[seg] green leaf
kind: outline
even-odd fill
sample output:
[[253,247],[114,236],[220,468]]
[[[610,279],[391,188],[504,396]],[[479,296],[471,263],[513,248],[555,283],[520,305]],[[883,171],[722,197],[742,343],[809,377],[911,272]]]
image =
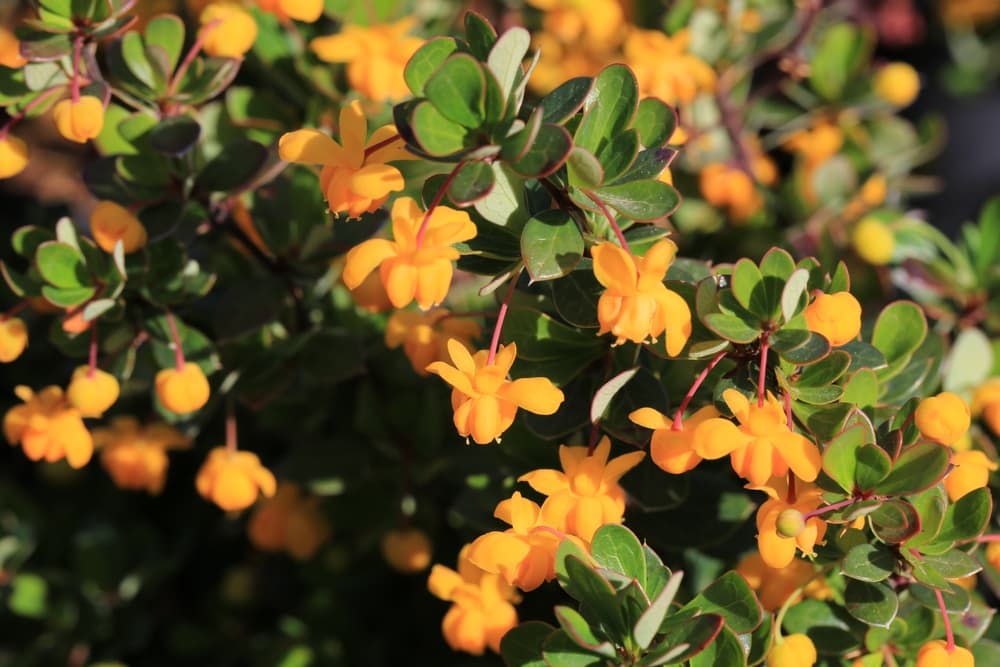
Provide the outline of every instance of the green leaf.
[[451,121],[468,128],[479,128],[485,119],[486,79],[481,66],[470,54],[456,53],[448,57],[427,81],[424,87],[424,94],[442,116]]
[[542,124],[530,148],[522,158],[510,164],[514,171],[523,176],[534,178],[544,178],[559,169],[568,157],[573,147],[572,139],[567,131],[561,126],[550,124]]
[[527,272],[533,281],[544,281],[559,278],[572,271],[580,262],[584,249],[584,242],[577,224],[564,209],[551,209],[542,212],[529,219],[521,232],[521,252]]
[[598,529],[594,535],[591,545],[591,555],[598,565],[636,580],[644,589],[646,580],[646,563],[642,546],[637,538],[629,529],[617,524],[607,524]]
[[545,641],[556,629],[549,624],[538,621],[527,621],[509,630],[502,638],[500,644],[500,652],[506,667],[547,667],[542,655],[542,648]]
[[768,319],[771,306],[766,302],[766,296],[763,286],[763,278],[757,265],[751,259],[743,258],[738,261],[733,269],[731,280],[732,293],[743,308],[762,319]]
[[[789,321],[803,309],[808,301],[808,292],[809,272],[804,269],[796,269],[787,280],[781,292],[781,311],[785,322]],[[849,355],[847,361],[849,365]]]
[[501,149],[501,158],[507,162],[513,162],[522,159],[534,143],[542,123],[542,114],[540,109],[536,109],[529,117],[523,129],[503,139]]
[[660,628],[660,634],[664,637],[662,641],[649,647],[639,664],[650,667],[658,665],[682,664],[706,649],[719,635],[724,629],[724,618],[715,614],[704,614],[689,618],[679,614],[674,618],[668,617]]
[[448,195],[452,202],[461,207],[471,204],[487,196],[494,186],[494,171],[489,163],[482,161],[474,161],[465,164],[455,176],[448,190]]
[[676,127],[677,120],[674,110],[657,98],[651,97],[640,100],[633,126],[638,132],[642,146],[648,148],[660,148],[668,142]]
[[591,152],[575,145],[567,159],[567,167],[569,182],[573,187],[590,188],[600,185],[604,180],[604,170],[600,162]]
[[595,424],[602,420],[605,415],[610,404],[615,395],[624,388],[638,371],[638,368],[631,368],[620,373],[613,377],[602,385],[595,393],[592,400],[590,408],[590,421]]
[[52,231],[44,228],[31,225],[26,225],[15,230],[11,237],[11,246],[13,250],[23,257],[30,259],[34,257],[39,246],[44,242],[55,240],[55,236]]
[[810,63],[809,81],[813,88],[826,100],[835,100],[840,98],[849,81],[867,60],[869,47],[867,41],[859,28],[849,23],[834,23],[820,35],[817,48]]
[[844,600],[846,609],[852,616],[869,625],[887,628],[895,618],[898,611],[899,601],[892,589],[882,583],[870,583],[849,579],[844,592]]
[[668,215],[674,211],[680,202],[679,193],[671,186],[658,180],[640,180],[614,185],[609,185],[592,190],[600,199],[626,217],[638,221],[651,221]]
[[557,281],[549,283],[556,309],[561,317],[573,326],[581,328],[597,328],[599,324],[596,314],[599,297],[604,292],[604,288],[594,277],[589,260],[585,259],[578,265],[577,269]]
[[736,667],[746,664],[746,657],[740,640],[727,628],[723,628],[716,637],[714,641],[703,650],[692,657],[689,663],[691,667]]
[[941,554],[922,554],[922,561],[933,567],[946,579],[952,580],[967,577],[980,572],[984,567],[975,559],[959,549],[953,549]]
[[857,451],[867,443],[867,432],[862,426],[858,425],[846,430],[831,441],[823,451],[822,462],[822,470],[847,493],[854,493],[855,477],[857,463]]
[[420,148],[429,155],[437,157],[449,156],[461,152],[466,148],[465,143],[468,132],[463,126],[450,120],[441,114],[434,105],[427,101],[421,101],[413,108],[410,121],[415,138]]
[[799,387],[820,387],[828,385],[838,380],[847,370],[850,364],[850,355],[842,350],[834,350],[830,354],[820,361],[803,368],[795,384]]
[[451,55],[457,51],[458,45],[454,38],[446,37],[437,37],[428,41],[416,51],[407,63],[404,70],[404,79],[415,97],[424,97],[426,84],[431,77]]
[[168,116],[151,130],[148,136],[149,145],[155,150],[168,155],[179,156],[191,149],[197,142],[201,133],[201,128],[197,121],[186,115]]
[[950,351],[941,386],[944,391],[957,392],[977,387],[988,379],[993,365],[993,350],[991,342],[979,328],[971,327],[962,330],[956,338]]
[[593,87],[594,80],[590,77],[577,77],[568,80],[561,84],[542,99],[537,106],[543,110],[543,121],[548,123],[563,124],[577,113],[583,106]]
[[701,613],[718,613],[724,617],[727,627],[739,634],[751,632],[759,625],[763,617],[763,612],[759,602],[744,578],[734,571],[730,571],[711,584],[681,609],[688,610],[696,610]]
[[[492,162],[494,185],[485,197],[476,201],[474,205],[476,211],[494,225],[516,231],[520,230],[530,216],[524,182],[522,178],[513,173],[509,166],[500,161]],[[512,237],[516,244],[518,238]],[[480,236],[484,231],[480,230]]]
[[482,15],[469,9],[465,15],[464,23],[467,42],[474,56],[480,60],[486,60],[497,39],[497,33],[491,24]]
[[747,344],[757,340],[761,332],[758,327],[734,315],[723,313],[709,313],[702,318],[706,327],[719,336],[734,343]]
[[914,494],[935,484],[943,477],[948,468],[950,456],[948,448],[932,442],[924,441],[905,448],[893,464],[892,471],[875,489],[880,495],[897,495]]
[[919,550],[926,544],[930,543],[938,534],[941,529],[948,506],[948,498],[941,485],[935,485],[915,495],[906,498],[915,507],[921,520],[921,530],[905,544],[909,548],[915,548]]
[[832,350],[829,341],[821,335],[804,329],[795,329],[785,328],[775,332],[770,336],[771,348],[779,353],[783,359],[794,364],[809,364],[823,359]]
[[258,142],[247,140],[236,140],[225,145],[220,153],[206,164],[195,179],[194,190],[201,192],[228,192],[238,190],[248,184],[263,166],[268,156],[268,150]]
[[554,608],[555,615],[565,633],[574,643],[590,652],[611,658],[615,657],[616,653],[611,643],[598,637],[591,628],[587,620],[573,608],[561,605]]
[[570,555],[565,558],[564,566],[566,571],[566,579],[560,578],[560,583],[567,592],[584,606],[593,616],[594,620],[605,628],[612,638],[621,637],[626,630],[623,626],[614,589],[608,581],[602,577],[583,561],[575,556]]
[[167,74],[172,73],[177,66],[183,49],[185,33],[184,24],[178,17],[168,14],[161,14],[152,18],[147,22],[144,32],[144,39],[147,47],[152,46],[160,49],[164,52]]
[[49,241],[41,244],[37,249],[35,259],[36,266],[43,279],[56,288],[79,288],[85,285],[90,279],[81,253],[76,249],[65,243],[54,241]]
[[557,630],[546,639],[543,645],[543,653],[545,664],[551,667],[601,667],[605,662],[602,657],[586,650],[579,646],[563,630]]
[[595,77],[592,92],[586,99],[584,106],[584,115],[577,129],[574,139],[576,144],[598,155],[604,146],[631,124],[636,111],[638,100],[638,88],[634,74],[626,65],[614,64],[606,67]]
[[842,430],[847,419],[855,409],[851,404],[837,403],[827,406],[813,406],[797,401],[793,401],[792,406],[794,416],[812,433],[822,442],[832,438]]
[[647,648],[654,638],[658,634],[666,616],[678,591],[682,578],[682,573],[679,572],[671,576],[667,584],[652,600],[649,607],[644,611],[633,627],[633,637],[641,648]]
[[[896,301],[884,308],[876,322],[871,339],[872,343],[884,356],[890,366],[894,366],[909,357],[922,343],[927,333],[927,323],[922,310],[918,305],[910,301]],[[886,373],[882,372],[879,377],[885,377]]]
[[896,565],[896,557],[885,545],[864,543],[852,548],[843,560],[841,571],[846,577],[866,582],[878,582],[886,579],[894,573]]
[[132,74],[143,84],[151,89],[156,90],[164,83],[160,75],[163,74],[156,71],[148,59],[142,39],[138,32],[126,32],[121,41],[122,56],[126,65]]
[[630,128],[613,137],[596,156],[602,167],[605,180],[613,182],[629,170],[636,159],[639,149],[639,140],[637,132]]
[[40,619],[45,617],[48,606],[48,583],[42,576],[32,574],[22,573],[16,575],[10,585],[11,587],[7,601],[8,608],[15,615],[26,618]]
[[852,404],[863,410],[873,408],[876,404],[878,398],[879,388],[878,379],[874,371],[867,369],[860,369],[853,374],[844,385],[844,392],[841,398],[843,402]]
[[981,488],[970,492],[960,498],[948,507],[940,532],[935,541],[940,543],[960,541],[976,537],[982,533],[988,524],[992,509],[992,500],[989,488]]
[[884,542],[888,544],[899,544],[916,535],[920,529],[920,517],[912,504],[900,498],[894,498],[885,502],[869,515],[870,522],[873,532]]
[[908,590],[913,599],[929,609],[937,612],[940,608],[937,598],[936,591],[940,592],[948,612],[955,613],[963,613],[969,609],[971,601],[968,593],[957,584],[949,583],[947,589],[936,589],[920,583],[911,583]]
[[47,285],[43,285],[41,289],[42,294],[49,302],[58,307],[66,309],[78,306],[85,302],[96,294],[96,288],[88,286],[78,287],[58,288]]
[[866,444],[856,451],[857,461],[855,473],[855,482],[857,490],[864,492],[870,491],[886,478],[892,467],[892,461],[886,452],[879,446],[872,444]]
[[851,365],[848,370],[849,374],[861,369],[881,370],[887,366],[887,362],[885,356],[876,348],[871,344],[861,341],[851,341],[837,349],[848,352],[851,356]]
[[522,71],[522,64],[530,46],[531,38],[530,33],[522,27],[512,27],[505,31],[497,40],[490,52],[487,59],[487,65],[496,78],[505,101],[509,100],[514,92],[515,86]]

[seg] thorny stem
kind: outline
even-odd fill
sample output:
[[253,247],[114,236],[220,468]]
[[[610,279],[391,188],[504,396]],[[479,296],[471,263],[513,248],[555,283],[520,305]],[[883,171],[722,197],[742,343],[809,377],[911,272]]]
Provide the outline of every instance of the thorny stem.
[[237,452],[237,425],[234,408],[232,400],[227,400],[226,405],[225,435],[226,439],[226,449],[230,452]]
[[98,325],[97,320],[91,321],[90,330],[91,335],[90,340],[87,378],[93,378],[96,374],[97,363],[98,357]]
[[626,252],[631,253],[628,243],[614,216],[603,201],[595,194],[588,190],[584,190],[585,195],[596,204],[608,221],[620,245]]
[[397,141],[402,140],[402,138],[398,133],[384,140],[365,148],[364,153],[364,158],[366,159],[379,150]]
[[[758,408],[764,407],[766,373],[769,342],[769,334],[766,330],[761,337],[760,362],[760,367],[758,381]],[[789,428],[792,426],[789,423]]]
[[176,370],[180,371],[184,369],[185,361],[181,340],[173,314],[167,310],[166,316],[171,335],[175,348],[175,362]]
[[429,223],[430,218],[459,172],[467,162],[463,160],[459,162],[449,174],[431,202],[425,214],[417,233],[415,243],[417,250],[421,247],[424,236]]
[[716,355],[702,371],[697,377],[685,396],[674,415],[671,431],[683,431],[683,414],[697,391],[711,372],[722,360],[727,354],[727,350],[723,350]]
[[78,102],[80,98],[79,76],[79,72],[81,53],[84,37],[83,33],[77,33],[74,38],[73,43],[72,71],[71,78],[71,99],[74,104]]
[[508,311],[510,302],[516,285],[521,273],[521,268],[515,274],[511,276],[508,288],[500,307],[491,340],[487,361],[487,365],[493,365],[498,348],[503,325]]
[[936,588],[934,591],[942,617],[945,630],[947,646],[947,653],[952,653],[955,647],[955,641],[953,631],[947,609],[941,591]]
[[173,77],[170,81],[167,90],[166,97],[170,97],[174,95],[176,89],[204,45],[206,36],[213,30],[221,24],[221,19],[216,19],[206,24],[199,30],[195,41],[176,70]]

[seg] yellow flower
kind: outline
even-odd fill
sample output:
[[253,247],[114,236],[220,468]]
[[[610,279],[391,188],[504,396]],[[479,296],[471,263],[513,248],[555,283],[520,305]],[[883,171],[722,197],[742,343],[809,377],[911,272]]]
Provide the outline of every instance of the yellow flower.
[[548,497],[543,504],[539,521],[562,532],[574,535],[589,543],[600,526],[611,523],[621,523],[624,515],[625,497],[618,480],[645,458],[645,452],[636,451],[608,460],[611,446],[609,438],[603,437],[592,454],[588,454],[588,447],[560,445],[559,454],[562,471],[549,469],[534,470],[521,476],[518,480],[527,482],[532,488]]
[[253,45],[257,36],[257,24],[252,15],[236,2],[216,2],[208,5],[202,10],[199,20],[202,26],[200,35],[203,39],[203,49],[209,56],[228,58],[241,58]]
[[399,101],[411,96],[403,76],[403,72],[407,62],[423,43],[422,39],[406,36],[414,24],[414,19],[407,18],[392,24],[365,26],[344,25],[339,34],[313,39],[310,47],[322,61],[337,63],[347,63],[347,75],[350,86],[370,100],[379,101]]
[[797,534],[793,537],[788,537],[789,532],[783,524],[783,513],[790,510],[803,515],[823,505],[822,490],[811,484],[797,482],[795,500],[790,502],[787,498],[787,477],[771,479],[766,486],[759,488],[769,494],[770,498],[758,508],[756,519],[758,548],[765,564],[773,568],[783,568],[788,566],[795,557],[796,547],[808,556],[814,555],[814,546],[823,539],[827,528],[826,522],[819,517],[811,517],[797,526]]
[[738,421],[739,427],[727,419],[720,418],[707,420],[698,426],[694,435],[696,452],[705,459],[716,459],[729,454],[735,471],[756,486],[762,486],[772,477],[785,475],[790,468],[798,478],[811,483],[816,479],[822,464],[821,455],[816,445],[802,435],[790,430],[782,403],[769,394],[763,406],[759,406],[735,389],[728,389],[722,394],[725,402]]
[[623,48],[626,62],[635,73],[641,96],[657,97],[668,104],[689,103],[700,93],[710,93],[714,91],[716,80],[715,72],[709,65],[688,51],[690,36],[688,29],[680,30],[671,37],[658,30],[632,29],[627,37]]
[[700,409],[683,421],[680,430],[673,430],[673,420],[652,408],[640,408],[629,415],[630,420],[639,425],[654,430],[650,446],[650,455],[653,462],[665,471],[674,474],[681,474],[695,468],[703,459],[695,450],[694,434],[698,425],[707,420],[721,416],[713,406],[705,406]]
[[895,246],[895,237],[891,229],[880,220],[872,217],[865,217],[855,227],[851,236],[852,245],[856,253],[864,260],[874,266],[884,266],[892,259]]
[[989,481],[990,472],[998,470],[998,465],[983,452],[978,450],[969,450],[952,453],[951,463],[955,466],[944,479],[944,485],[950,499],[954,502],[973,490],[986,487]]
[[82,417],[99,417],[118,400],[120,389],[118,381],[113,375],[96,368],[91,369],[87,366],[80,366],[74,372],[70,383],[66,391],[66,397],[71,405],[79,410]]
[[500,346],[493,361],[489,363],[487,351],[480,351],[473,355],[458,340],[448,340],[447,347],[453,366],[445,362],[434,362],[427,367],[427,371],[438,375],[453,387],[452,404],[456,429],[461,436],[473,439],[477,444],[484,445],[496,440],[512,425],[518,408],[537,414],[550,415],[555,413],[564,400],[564,395],[551,381],[544,377],[524,378],[512,381],[507,378],[516,356],[516,345]]
[[766,660],[767,667],[812,667],[817,662],[817,651],[811,639],[806,634],[796,633],[783,638],[777,636],[774,643],[768,652]]
[[908,107],[916,98],[920,89],[920,77],[914,68],[905,62],[893,62],[883,67],[876,72],[872,83],[875,94],[879,97],[895,107]]
[[916,426],[924,437],[945,445],[952,445],[962,437],[969,428],[971,421],[970,409],[962,398],[951,392],[942,392],[937,395],[921,400],[914,414]]
[[324,165],[320,175],[320,185],[331,211],[347,214],[348,218],[357,218],[363,213],[377,210],[386,202],[391,192],[401,191],[405,184],[401,172],[386,162],[410,158],[401,140],[387,142],[397,134],[392,126],[383,127],[375,131],[366,144],[367,122],[359,102],[356,100],[341,108],[340,115],[341,144],[316,129],[304,129],[284,134],[279,141],[279,156],[287,162]]
[[104,120],[104,106],[101,100],[96,97],[85,95],[75,101],[71,99],[63,99],[54,106],[52,113],[56,126],[60,134],[67,140],[78,143],[84,143],[89,139],[95,138],[100,134]]
[[[832,593],[822,577],[815,578],[818,570],[808,561],[794,558],[785,568],[772,568],[765,563],[759,552],[754,551],[742,559],[737,565],[736,570],[756,593],[765,611],[777,611],[793,596],[800,598],[802,594],[811,599],[828,599]],[[801,594],[798,590],[805,585]]]
[[322,15],[324,7],[324,0],[258,0],[257,4],[262,11],[274,14],[283,20],[293,19],[307,23],[316,22]]
[[101,451],[101,463],[118,487],[131,490],[144,490],[153,495],[159,494],[163,489],[169,464],[167,450],[190,447],[190,439],[172,427],[162,423],[143,425],[136,418],[128,416],[119,416],[112,419],[110,427],[94,429],[93,436],[95,447]]
[[539,95],[547,94],[564,82],[569,79],[582,76],[594,76],[605,66],[610,63],[610,54],[592,52],[581,41],[565,44],[555,35],[540,31],[534,35],[532,44],[536,52],[541,52],[541,57],[528,83],[529,87]]
[[609,332],[616,337],[615,346],[628,340],[640,344],[652,338],[652,343],[665,331],[665,347],[669,356],[676,356],[684,347],[692,331],[691,314],[686,302],[662,283],[676,252],[676,245],[665,238],[650,248],[643,257],[637,259],[613,243],[604,242],[592,248],[594,276],[606,289],[599,299],[597,316],[601,325],[598,336]]
[[946,642],[942,640],[932,640],[922,645],[917,654],[916,667],[974,667],[975,663],[973,655],[968,649],[956,645],[949,651]]
[[354,247],[348,254],[343,274],[344,283],[350,289],[356,289],[370,273],[378,266],[381,279],[391,302],[395,308],[404,308],[415,299],[422,310],[427,310],[443,301],[447,295],[454,269],[452,263],[461,255],[452,245],[476,237],[476,227],[466,212],[438,205],[431,214],[421,239],[420,232],[425,214],[411,197],[401,197],[395,201],[391,212],[393,240],[381,239],[370,239]]
[[7,317],[0,320],[0,362],[9,363],[15,360],[22,354],[28,343],[28,330],[22,319],[14,317]]
[[404,351],[415,371],[421,375],[427,375],[427,366],[436,361],[446,361],[449,357],[447,353],[447,342],[453,338],[471,350],[471,341],[481,335],[481,327],[474,321],[466,318],[452,317],[447,309],[436,308],[426,312],[399,310],[393,313],[386,324],[385,343],[391,350],[403,346]]
[[22,139],[9,135],[0,136],[0,178],[9,178],[15,176],[25,169],[28,162],[29,156],[27,145]]
[[258,504],[247,526],[248,536],[254,546],[263,551],[286,551],[297,560],[308,560],[314,556],[330,534],[329,524],[319,509],[317,497],[303,497],[300,488],[291,482],[281,482],[274,495]]
[[986,547],[984,557],[988,564],[995,570],[1000,571],[1000,542],[990,541]]
[[[757,190],[749,175],[740,168],[721,163],[707,165],[700,173],[699,178],[700,190],[706,201],[717,208],[727,208],[734,222],[745,222],[763,207],[764,203],[763,197]],[[763,165],[769,165],[768,161],[762,162],[762,169],[767,169]]]
[[276,481],[274,475],[262,466],[257,455],[251,452],[231,450],[226,447],[222,446],[212,449],[196,476],[196,487],[199,494],[206,499],[213,502],[225,511],[236,511],[245,509],[253,504],[259,496],[272,497],[276,491]]
[[99,201],[92,211],[90,217],[91,232],[97,245],[107,252],[112,253],[118,240],[122,241],[123,249],[126,254],[131,253],[145,246],[147,241],[147,233],[141,222],[126,208],[112,201]]
[[992,378],[977,389],[973,397],[971,413],[978,417],[982,417],[994,434],[1000,435],[1000,378]]
[[61,388],[54,386],[47,387],[36,394],[29,387],[21,385],[15,388],[14,392],[24,403],[11,408],[4,416],[3,428],[6,439],[12,445],[19,443],[28,458],[34,461],[42,460],[54,462],[65,458],[72,468],[82,468],[90,459],[93,452],[93,440],[83,423],[79,410],[69,405]]
[[384,560],[396,571],[406,574],[411,574],[425,570],[430,565],[431,559],[432,547],[430,539],[422,530],[411,527],[390,531],[385,534],[381,541],[381,550]]
[[806,308],[804,312],[807,327],[810,331],[823,335],[833,347],[838,347],[849,342],[857,337],[861,329],[861,306],[855,297],[847,291],[830,294],[819,293],[815,298]]
[[555,36],[563,43],[580,42],[580,46],[595,51],[606,51],[619,43],[625,23],[625,16],[619,0],[528,0],[528,4],[545,12],[543,24],[545,31]]
[[156,393],[162,405],[167,409],[178,414],[186,414],[198,410],[207,403],[210,393],[210,387],[208,381],[200,367],[196,364],[188,362],[180,368],[169,368],[160,370],[155,377],[155,387]]
[[29,62],[21,55],[20,48],[20,43],[12,31],[5,27],[0,27],[0,65],[8,68],[19,69]]
[[843,130],[827,121],[823,121],[810,129],[798,130],[790,135],[784,142],[784,147],[800,155],[808,168],[817,166],[839,152],[844,142]]
[[428,580],[428,589],[436,597],[453,603],[443,620],[442,631],[445,639],[451,648],[476,655],[482,655],[487,647],[498,653],[501,638],[518,623],[517,613],[512,603],[520,601],[516,591],[497,574],[488,573],[477,567],[468,558],[468,544],[459,554],[458,571],[437,564],[433,567]]
[[575,539],[581,548],[586,547],[578,539],[565,535],[542,521],[538,504],[515,492],[511,498],[501,501],[497,506],[493,515],[512,526],[505,531],[491,531],[477,538],[469,547],[468,557],[477,566],[488,572],[500,574],[508,584],[515,586],[526,592],[536,589],[544,582],[555,578],[555,555],[563,539]]

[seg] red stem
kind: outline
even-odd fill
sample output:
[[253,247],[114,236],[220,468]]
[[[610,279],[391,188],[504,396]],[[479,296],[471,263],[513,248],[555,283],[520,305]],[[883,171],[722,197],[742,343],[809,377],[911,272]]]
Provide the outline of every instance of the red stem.
[[178,371],[184,370],[185,360],[181,340],[173,314],[167,310],[166,316],[175,348],[175,366]]
[[46,102],[53,94],[60,93],[63,89],[60,87],[54,87],[42,93],[35,98],[16,114],[9,119],[0,130],[0,139],[5,139],[13,126],[22,120],[35,108]]
[[195,41],[176,70],[168,85],[166,97],[171,97],[175,92],[178,85],[203,47],[206,35],[221,24],[221,19],[217,19],[206,24],[199,30]]
[[786,391],[783,395],[783,400],[785,412],[786,420],[786,424],[790,431],[793,429],[793,418],[791,402],[791,395]]
[[467,162],[461,160],[449,174],[431,202],[425,214],[417,233],[415,241],[416,248],[420,249],[431,216],[442,200],[446,192],[456,177],[459,172]]
[[5,312],[0,315],[0,322],[5,321],[15,316],[30,305],[27,299],[26,299],[19,302]]
[[96,374],[98,355],[98,330],[97,319],[91,322],[90,328],[91,334],[89,350],[88,370],[87,377],[92,379]]
[[592,425],[588,446],[587,456],[592,456],[599,440],[600,431],[599,426],[599,421],[595,421]]
[[975,537],[968,541],[980,543],[1000,542],[1000,534],[988,534]]
[[73,45],[72,73],[70,82],[71,88],[71,99],[74,104],[78,102],[80,98],[79,83],[79,68],[81,53],[84,37],[83,33],[77,33],[74,38]]
[[502,329],[513,293],[522,270],[519,270],[511,276],[508,288],[500,307],[491,340],[487,361],[487,365],[493,365],[499,345]]
[[583,193],[596,204],[608,221],[619,242],[620,246],[631,255],[631,250],[625,237],[614,216],[602,200],[590,191],[584,189]]
[[226,449],[230,452],[237,452],[237,424],[233,406],[231,401],[227,401],[227,408],[225,428],[226,430]]
[[766,331],[762,333],[761,339],[760,366],[758,382],[758,408],[764,407],[766,373],[767,365],[769,333]]
[[939,608],[941,612],[946,635],[947,649],[948,653],[954,652],[955,644],[954,636],[950,620],[941,590],[935,589],[935,596],[937,600]]
[[818,508],[803,515],[805,520],[847,507],[855,502],[855,498],[847,498],[847,499],[825,506]]
[[677,410],[674,417],[671,430],[676,431],[683,431],[683,414],[695,394],[710,373],[726,355],[728,351],[724,350],[716,355],[702,371],[697,377],[685,396]]
[[364,153],[364,158],[366,159],[375,152],[403,138],[398,134],[365,148]]
[[797,495],[795,474],[790,469],[787,474],[787,488],[786,501],[790,504],[794,504],[796,501]]

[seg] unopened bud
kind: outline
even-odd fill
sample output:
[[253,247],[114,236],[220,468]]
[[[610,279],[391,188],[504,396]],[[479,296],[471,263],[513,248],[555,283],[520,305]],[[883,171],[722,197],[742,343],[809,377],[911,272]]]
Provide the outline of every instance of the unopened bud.
[[779,536],[787,538],[794,538],[799,536],[805,528],[805,518],[801,511],[792,508],[782,511],[779,515],[776,524],[777,532]]

